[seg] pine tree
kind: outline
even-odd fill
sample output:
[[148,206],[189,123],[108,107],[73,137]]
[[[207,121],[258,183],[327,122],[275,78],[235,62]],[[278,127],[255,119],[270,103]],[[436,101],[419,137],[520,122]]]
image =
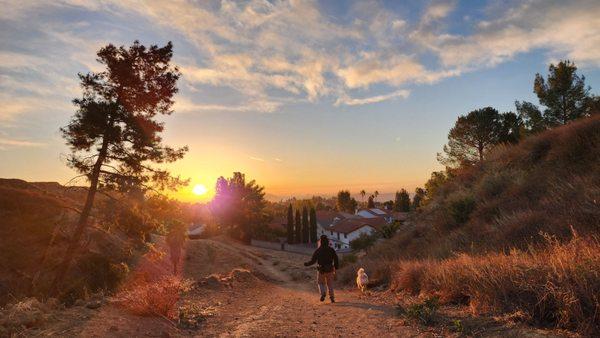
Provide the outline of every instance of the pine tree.
[[296,244],[301,243],[302,239],[302,230],[301,217],[300,210],[296,208],[295,219],[295,224],[294,243]]
[[310,212],[310,239],[311,243],[317,243],[318,238],[317,229],[317,220],[316,211],[314,207],[311,207]]
[[536,74],[534,85],[534,92],[538,97],[541,104],[545,106],[544,117],[545,122],[550,126],[566,124],[570,121],[580,117],[585,116],[588,102],[590,97],[589,92],[590,88],[585,86],[585,77],[577,74],[577,68],[573,62],[568,60],[561,61],[556,65],[550,63],[549,72],[546,81],[541,74]]
[[292,205],[290,204],[287,211],[287,241],[290,245],[294,242],[294,219]]
[[302,243],[309,243],[310,240],[309,235],[310,234],[309,229],[308,211],[305,205],[302,210]]
[[78,75],[83,92],[82,97],[72,100],[77,109],[68,125],[60,129],[63,137],[72,151],[67,160],[67,164],[88,179],[90,183],[85,201],[73,234],[63,259],[58,268],[51,289],[58,293],[88,224],[96,193],[100,187],[118,190],[124,193],[170,188],[175,189],[186,182],[172,176],[164,167],[151,167],[152,163],[170,163],[182,158],[188,147],[175,149],[162,144],[161,133],[164,129],[164,124],[156,119],[156,115],[168,115],[172,113],[173,97],[177,91],[176,83],[180,75],[179,70],[171,65],[173,45],[169,42],[164,48],[153,45],[148,48],[136,41],[129,48],[107,45],[99,50],[97,60],[105,67],[104,71]]
[[408,193],[405,189],[401,189],[400,191],[396,192],[395,197],[394,205],[394,209],[395,211],[408,212],[410,209],[410,197]]

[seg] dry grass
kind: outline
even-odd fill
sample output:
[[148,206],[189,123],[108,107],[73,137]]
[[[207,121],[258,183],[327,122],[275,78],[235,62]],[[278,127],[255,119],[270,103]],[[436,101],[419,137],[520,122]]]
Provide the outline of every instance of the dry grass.
[[173,319],[177,318],[178,312],[177,304],[180,298],[181,293],[190,290],[192,283],[188,280],[182,279],[178,277],[170,276],[157,281],[149,282],[139,282],[120,292],[116,301],[120,305],[131,313],[142,316],[158,316]]
[[431,260],[404,260],[399,262],[393,277],[392,288],[423,294],[439,296],[442,302],[469,304],[475,313],[489,312],[498,313],[524,313],[531,322],[540,325],[576,330],[585,334],[600,334],[600,243],[596,237],[581,238],[576,236],[570,241],[564,244],[547,236],[548,247],[521,251],[514,250],[507,254],[498,253],[476,256],[461,254],[455,257],[439,261]]

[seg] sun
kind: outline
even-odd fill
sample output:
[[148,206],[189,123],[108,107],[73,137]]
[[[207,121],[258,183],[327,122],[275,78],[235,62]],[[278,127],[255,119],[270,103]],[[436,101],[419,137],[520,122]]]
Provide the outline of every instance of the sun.
[[192,192],[196,195],[200,196],[206,194],[208,190],[207,189],[203,184],[196,184],[193,189]]

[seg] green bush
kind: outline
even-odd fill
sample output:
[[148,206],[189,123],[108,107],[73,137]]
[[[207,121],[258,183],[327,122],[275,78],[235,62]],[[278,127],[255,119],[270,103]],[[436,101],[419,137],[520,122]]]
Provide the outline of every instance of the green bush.
[[365,233],[361,233],[359,237],[355,239],[350,242],[350,246],[354,251],[358,251],[366,249],[374,245],[377,240],[378,236],[376,234],[372,234],[372,235]]
[[404,311],[400,310],[398,311],[403,315],[408,318],[416,321],[424,325],[428,325],[432,323],[439,307],[439,297],[432,297],[425,300],[424,302],[411,305]]
[[475,201],[473,197],[469,195],[458,194],[449,199],[448,206],[448,210],[449,214],[456,225],[461,225],[466,223],[469,219],[469,217],[475,208]]

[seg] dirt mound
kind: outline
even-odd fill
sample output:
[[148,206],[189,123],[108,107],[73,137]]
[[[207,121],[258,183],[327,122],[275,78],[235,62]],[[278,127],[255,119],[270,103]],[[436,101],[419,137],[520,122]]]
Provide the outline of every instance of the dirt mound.
[[240,268],[236,268],[227,274],[222,275],[216,274],[212,274],[202,280],[198,282],[199,285],[214,289],[225,287],[239,287],[250,286],[257,282],[260,279],[253,272],[247,269]]

